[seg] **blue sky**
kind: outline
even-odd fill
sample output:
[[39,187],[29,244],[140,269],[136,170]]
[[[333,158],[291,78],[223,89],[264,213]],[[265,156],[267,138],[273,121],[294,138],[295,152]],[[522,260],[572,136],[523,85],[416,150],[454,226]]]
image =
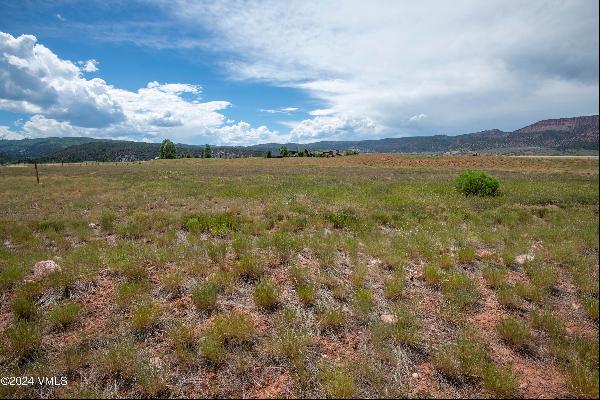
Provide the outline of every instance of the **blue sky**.
[[155,1],[54,1],[0,1],[0,138],[63,136],[86,136],[154,141],[170,138],[183,143],[246,144],[269,142],[366,139],[419,135],[466,133],[494,128],[513,130],[541,119],[598,114],[598,3],[587,1],[513,1],[399,2],[329,1],[321,2]]

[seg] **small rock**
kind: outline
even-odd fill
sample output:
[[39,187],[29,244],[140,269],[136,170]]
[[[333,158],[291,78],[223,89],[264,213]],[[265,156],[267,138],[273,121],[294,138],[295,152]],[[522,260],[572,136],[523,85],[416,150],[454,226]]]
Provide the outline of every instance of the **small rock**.
[[397,323],[397,319],[394,315],[390,314],[382,314],[380,317],[381,321],[387,324],[394,324],[396,321]]
[[324,228],[324,235],[327,236],[331,234],[331,230],[327,228]]
[[45,261],[40,261],[34,264],[33,268],[32,266],[33,280],[35,281],[39,280],[55,272],[60,272],[61,270],[60,266],[56,262],[52,260],[43,260]]
[[521,254],[523,255],[519,255],[515,258],[515,262],[520,265],[522,265],[529,261],[533,261],[534,260],[534,256],[531,254]]
[[413,372],[415,373],[412,373],[412,377],[416,379],[417,378],[419,378],[419,374],[417,372]]
[[95,223],[89,223],[89,228],[94,229],[99,229],[100,227],[100,225]]
[[487,258],[492,256],[493,254],[493,252],[483,249],[479,249],[481,250],[477,250],[476,255],[479,258]]

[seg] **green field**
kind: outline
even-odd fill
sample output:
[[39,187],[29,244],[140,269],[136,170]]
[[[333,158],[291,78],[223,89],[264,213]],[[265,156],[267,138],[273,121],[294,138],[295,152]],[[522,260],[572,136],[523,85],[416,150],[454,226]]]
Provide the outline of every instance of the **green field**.
[[[389,155],[363,155],[325,159],[186,159],[125,163],[40,165],[40,186],[30,165],[0,167],[0,376],[66,377],[67,385],[0,386],[0,397],[452,397],[598,397],[598,160],[489,157],[432,157]],[[466,197],[454,190],[454,178],[465,169],[485,170],[501,181],[497,197]],[[52,259],[61,269],[40,278],[31,274],[34,263]]]

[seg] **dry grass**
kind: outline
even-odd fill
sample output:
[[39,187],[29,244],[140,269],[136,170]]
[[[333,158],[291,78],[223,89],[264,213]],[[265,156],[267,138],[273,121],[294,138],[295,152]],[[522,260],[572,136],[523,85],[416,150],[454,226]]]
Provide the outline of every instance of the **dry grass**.
[[[64,387],[0,387],[0,398],[99,396],[104,397],[450,397],[598,397],[598,161],[497,157],[433,157],[386,155],[362,155],[329,159],[189,159],[125,164],[41,165],[39,187],[30,167],[0,167],[0,375],[66,375],[70,382]],[[492,198],[463,197],[452,187],[455,176],[464,169],[486,170],[501,180],[500,196]],[[63,269],[34,283],[29,269],[38,261],[51,259]]]

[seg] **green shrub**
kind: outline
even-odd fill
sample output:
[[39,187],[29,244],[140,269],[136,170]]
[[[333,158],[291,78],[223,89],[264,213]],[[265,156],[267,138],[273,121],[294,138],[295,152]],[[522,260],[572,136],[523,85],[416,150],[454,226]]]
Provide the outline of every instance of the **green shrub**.
[[482,275],[489,287],[495,288],[499,286],[505,282],[508,276],[508,271],[505,269],[499,268],[492,266],[487,266],[482,269]]
[[532,324],[534,328],[544,331],[552,338],[562,340],[566,335],[566,330],[565,323],[560,317],[555,315],[549,309],[539,310],[535,309],[531,311]]
[[66,304],[57,306],[49,312],[48,317],[51,324],[57,327],[61,328],[65,328],[74,322],[79,314],[81,308],[79,304],[75,303],[68,303]]
[[510,308],[514,308],[515,309],[520,307],[522,301],[518,294],[516,289],[512,286],[507,284],[500,284],[496,289],[496,294],[498,302],[503,306]]
[[239,227],[240,222],[233,214],[227,213],[221,213],[219,214],[203,214],[195,215],[186,219],[184,225],[186,229],[192,232],[200,232],[209,233],[217,235],[222,235],[229,232],[234,231]]
[[441,283],[444,276],[443,272],[437,265],[433,264],[428,264],[423,267],[422,274],[423,278],[427,284],[433,286],[437,286]]
[[405,277],[403,269],[397,268],[392,274],[385,282],[384,287],[384,296],[388,299],[393,300],[398,299],[401,295],[403,291],[404,287],[404,281]]
[[152,302],[147,302],[140,305],[133,310],[131,314],[131,322],[133,330],[139,332],[147,331],[157,325],[162,315],[162,308],[159,304]]
[[458,191],[467,196],[497,196],[500,184],[496,178],[495,178],[482,171],[462,171],[456,179],[455,186]]
[[505,399],[514,397],[517,391],[517,383],[513,371],[509,368],[499,367],[490,363],[483,370],[482,378],[483,380],[483,385],[486,390],[498,398],[503,398]]
[[249,253],[245,254],[238,259],[234,265],[234,270],[239,276],[247,279],[254,280],[259,278],[264,274],[264,269],[261,263],[261,260],[257,258],[254,254]]
[[335,328],[340,327],[344,324],[345,318],[345,314],[342,308],[327,307],[320,313],[319,323],[322,328]]
[[363,321],[367,319],[369,315],[374,304],[373,292],[369,289],[365,288],[359,288],[354,291],[352,302],[352,306],[355,316],[359,319]]
[[597,322],[599,318],[599,302],[597,298],[589,297],[584,297],[581,301],[582,304],[584,309],[590,318]]
[[21,265],[13,264],[3,269],[0,273],[0,290],[5,290],[10,288],[14,286],[17,282],[21,280],[23,276],[27,273],[27,269]]
[[7,347],[2,349],[15,359],[20,359],[25,358],[31,355],[39,349],[41,345],[41,332],[38,324],[30,321],[19,320],[11,327],[6,330],[6,340],[5,342]]
[[278,304],[279,291],[275,283],[272,279],[268,278],[264,278],[259,281],[254,290],[253,295],[254,300],[257,306],[264,309],[272,309]]
[[453,308],[460,310],[464,310],[469,308],[477,302],[479,295],[475,281],[469,277],[466,273],[458,272],[447,273],[442,282],[442,291],[445,297]]
[[209,282],[197,284],[191,288],[191,297],[192,301],[197,309],[201,311],[207,311],[214,310],[216,306],[218,295],[220,291],[219,287],[215,283]]
[[108,209],[104,209],[101,213],[100,218],[100,224],[102,228],[106,231],[112,231],[114,227],[114,223],[116,219],[116,215],[113,210]]
[[137,304],[141,300],[147,297],[148,285],[144,282],[123,282],[118,286],[116,296],[116,303],[120,308],[125,309]]
[[211,325],[205,332],[200,341],[199,346],[201,354],[210,361],[216,364],[220,363],[223,359],[226,353],[226,346],[228,342],[247,342],[251,340],[255,330],[253,321],[248,315],[237,312],[231,312],[226,314],[220,314],[214,318]]
[[337,365],[332,367],[326,368],[320,373],[320,379],[326,393],[329,398],[354,398],[356,391],[353,375],[349,369],[341,365]]
[[531,339],[531,332],[525,323],[514,317],[508,317],[498,323],[497,330],[501,337],[510,345],[516,348],[525,348]]
[[398,306],[394,311],[393,316],[394,314],[395,321],[392,325],[392,335],[395,340],[402,344],[415,347],[421,342],[421,335],[420,324],[415,313],[407,307],[403,306]]
[[297,285],[295,289],[299,299],[302,303],[306,305],[313,305],[316,299],[317,290],[317,286],[312,283],[306,283],[308,284]]
[[174,294],[178,293],[182,285],[184,278],[183,272],[179,270],[171,271],[160,274],[160,281],[164,289],[170,293]]

